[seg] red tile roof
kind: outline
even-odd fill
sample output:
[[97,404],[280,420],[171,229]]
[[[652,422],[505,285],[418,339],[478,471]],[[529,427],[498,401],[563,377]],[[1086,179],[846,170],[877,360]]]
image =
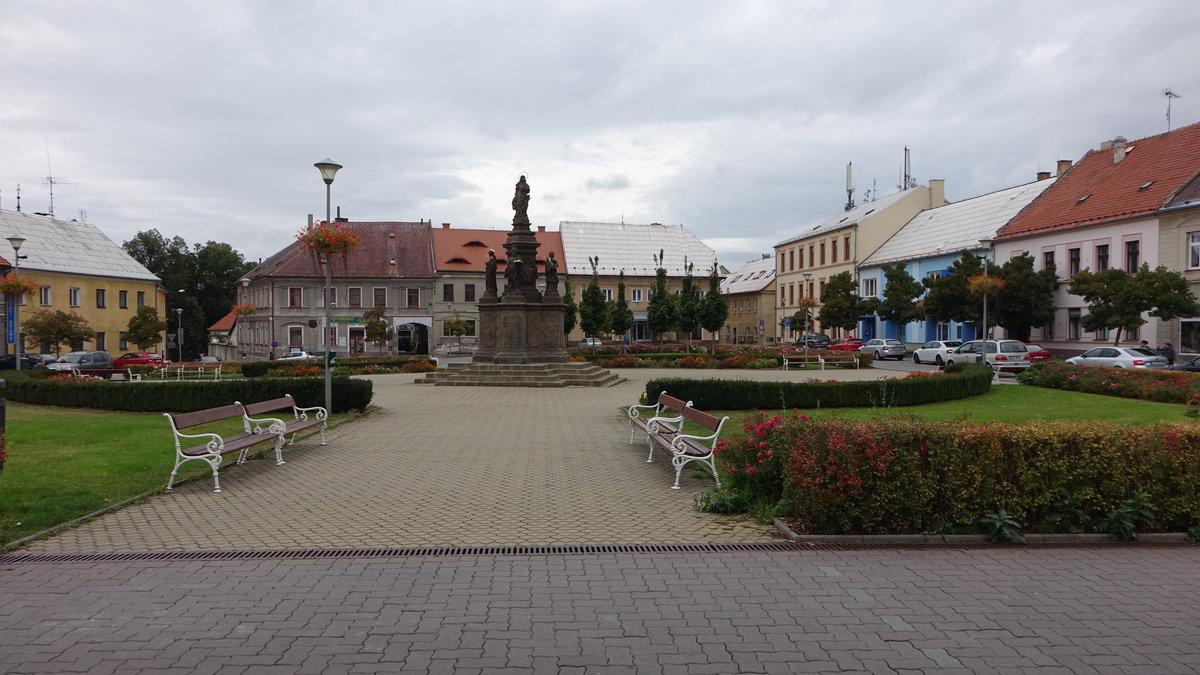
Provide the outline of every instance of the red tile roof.
[[[506,252],[503,246],[510,230],[456,229],[443,227],[432,229],[435,266],[439,272],[483,272],[489,249],[493,249],[501,262],[500,269],[504,269]],[[540,244],[537,253],[539,271],[544,271],[544,262],[548,253],[553,251],[559,263],[560,271],[566,269],[560,231],[534,231],[535,237]]]
[[1166,133],[1126,143],[1126,157],[1115,164],[1113,149],[1092,150],[998,232],[998,239],[1070,228],[1149,215],[1163,207],[1175,197],[1178,191],[1200,171],[1200,123]]
[[[344,222],[358,237],[358,243],[344,260],[339,256],[333,256],[332,274],[340,278],[433,278],[432,241],[429,222]],[[323,277],[324,272],[314,259],[293,240],[279,252],[263,261],[247,275],[251,280],[269,277]]]
[[237,318],[237,314],[236,310],[232,310],[207,329],[210,331],[223,331],[228,332],[233,330]]

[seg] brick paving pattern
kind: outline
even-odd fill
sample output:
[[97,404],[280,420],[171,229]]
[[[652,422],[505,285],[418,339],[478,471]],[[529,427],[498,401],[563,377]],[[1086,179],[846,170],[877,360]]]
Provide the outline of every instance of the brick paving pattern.
[[[997,549],[992,550],[829,551],[362,558],[198,560],[24,563],[10,556],[0,566],[0,673],[354,673],[381,672],[534,673],[1044,672],[1049,673],[1200,673],[1200,566],[1195,549]],[[199,481],[37,543],[18,553],[549,544],[730,543],[774,540],[768,528],[691,511],[691,500],[706,484],[690,476],[675,493],[669,463],[646,464],[644,446],[629,446],[627,425],[616,408],[635,399],[645,380],[664,371],[624,371],[637,381],[606,389],[536,390],[415,386],[407,377],[376,377],[378,413],[334,431],[324,449],[309,439],[286,451],[286,466],[257,461],[223,474],[224,494]],[[880,377],[870,370],[790,374],[785,377]],[[782,373],[742,371],[735,376],[775,379]]]

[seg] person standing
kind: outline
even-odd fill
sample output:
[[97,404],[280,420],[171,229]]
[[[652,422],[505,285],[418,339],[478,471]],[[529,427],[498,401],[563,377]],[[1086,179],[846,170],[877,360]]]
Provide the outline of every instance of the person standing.
[[1166,358],[1167,360],[1168,367],[1174,366],[1176,361],[1176,353],[1171,343],[1167,342],[1159,350],[1160,354]]

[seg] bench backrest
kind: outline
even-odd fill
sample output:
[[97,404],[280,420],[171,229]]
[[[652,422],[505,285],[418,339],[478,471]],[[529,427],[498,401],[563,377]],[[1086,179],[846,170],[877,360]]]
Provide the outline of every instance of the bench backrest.
[[250,404],[243,404],[246,415],[251,416],[267,412],[283,409],[293,409],[294,405],[294,401],[291,395],[285,395],[284,397]]
[[176,429],[182,429],[234,417],[242,418],[242,406],[234,404],[193,412],[177,414],[169,414]]
[[689,406],[682,410],[682,414],[686,420],[700,425],[712,431],[716,431],[721,424],[722,420]]
[[658,401],[661,409],[667,410],[682,411],[688,405],[680,399],[670,396],[664,392],[660,393]]

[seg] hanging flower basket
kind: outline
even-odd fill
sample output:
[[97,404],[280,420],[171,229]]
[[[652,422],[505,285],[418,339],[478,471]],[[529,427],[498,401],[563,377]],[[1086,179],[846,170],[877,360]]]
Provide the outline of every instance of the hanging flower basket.
[[308,227],[297,234],[296,239],[313,257],[319,263],[322,258],[329,258],[335,255],[341,256],[344,262],[351,249],[358,244],[358,236],[345,225],[337,222],[331,223],[325,221]]
[[0,293],[11,295],[18,297],[32,294],[38,291],[39,285],[35,282],[29,279],[22,277],[18,277],[11,274],[0,280]]
[[232,306],[231,310],[239,316],[247,316],[256,314],[257,308],[255,305],[246,303],[240,303]]
[[1003,289],[1005,285],[1004,281],[1000,277],[982,274],[967,279],[967,289],[973,296],[994,295]]

